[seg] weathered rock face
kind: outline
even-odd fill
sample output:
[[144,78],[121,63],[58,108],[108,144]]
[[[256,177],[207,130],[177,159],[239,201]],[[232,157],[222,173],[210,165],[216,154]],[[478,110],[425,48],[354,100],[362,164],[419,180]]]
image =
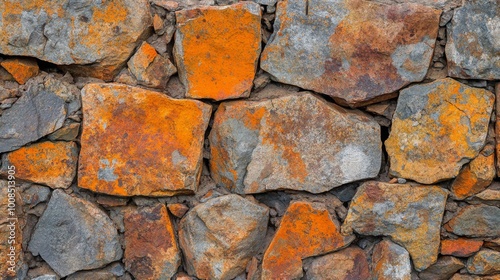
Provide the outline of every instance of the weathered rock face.
[[115,73],[126,61],[134,50],[138,41],[144,38],[151,23],[151,19],[148,1],[144,0],[92,1],[65,1],[61,0],[37,1],[31,1],[21,4],[14,0],[7,0],[0,2],[0,53],[8,55],[30,56],[59,65],[92,64],[91,66],[70,67],[74,72],[103,79],[110,80]]
[[127,211],[124,218],[125,232],[125,245],[124,262],[127,270],[137,279],[170,279],[176,272],[181,260],[180,251],[177,245],[173,226],[171,222],[165,204],[159,204],[155,206],[139,208]]
[[428,7],[409,4],[389,5],[359,0],[320,0],[316,1],[296,0],[279,1],[277,12],[277,18],[274,24],[275,31],[263,52],[260,66],[281,82],[294,85],[332,96],[336,101],[351,106],[360,106],[392,97],[395,91],[412,82],[423,80],[432,57],[439,24],[440,11]]
[[340,234],[340,226],[336,218],[332,218],[324,204],[304,202],[292,202],[282,219],[279,227],[271,243],[265,253],[262,265],[262,279],[299,279],[303,276],[302,263],[302,259],[323,254],[341,249],[349,245],[355,238],[349,235],[345,236]]
[[455,239],[447,239],[441,241],[441,245],[440,254],[445,255],[452,255],[458,257],[468,257],[480,250],[484,242],[480,240],[469,239],[463,238],[459,238]]
[[46,141],[21,148],[10,153],[4,155],[2,166],[0,173],[7,174],[9,165],[14,165],[16,168],[16,177],[20,179],[46,185],[52,188],[65,188],[69,187],[75,178],[78,158],[78,150],[77,145],[73,142],[52,142]]
[[203,98],[219,100],[249,96],[260,52],[261,36],[260,27],[261,13],[259,4],[251,2],[241,2],[233,5],[222,7],[204,7],[176,12],[177,28],[175,39],[174,55],[177,63],[180,78],[186,89],[186,96],[193,98]]
[[323,279],[338,280],[361,279],[370,279],[371,276],[366,254],[363,250],[358,247],[350,247],[340,251],[328,254],[314,259],[306,271],[306,279]]
[[415,269],[419,271],[424,270],[437,260],[440,242],[440,228],[447,196],[447,192],[439,187],[435,186],[413,186],[406,184],[392,184],[377,182],[368,182],[360,186],[352,201],[346,218],[342,227],[342,232],[349,233],[353,230],[360,234],[389,236],[397,243],[405,247],[411,255]]
[[81,149],[78,173],[78,183],[80,187],[107,194],[122,196],[144,195],[153,196],[173,195],[179,193],[190,193],[196,190],[201,172],[203,139],[211,113],[211,106],[195,100],[176,100],[159,93],[138,88],[115,84],[89,84],[82,91],[84,121],[81,139]]
[[464,208],[453,218],[445,225],[445,229],[459,236],[482,237],[494,237],[500,235],[500,208],[494,206],[482,205],[471,205]]
[[71,196],[59,190],[55,190],[44,213],[38,222],[29,244],[29,250],[36,256],[40,255],[60,276],[64,277],[77,271],[97,268],[122,258],[122,249],[118,240],[117,231],[112,222],[104,212],[88,201]]
[[314,193],[324,192],[346,183],[376,176],[380,168],[381,156],[380,127],[372,118],[357,111],[349,111],[308,93],[291,93],[286,96],[262,101],[239,101],[222,103],[215,115],[214,124],[209,138],[211,146],[211,159],[210,164],[213,178],[218,184],[223,185],[239,193],[261,193],[269,190],[284,189],[304,190]]
[[11,74],[16,81],[20,84],[25,84],[28,79],[37,75],[39,71],[39,68],[36,60],[27,58],[10,58],[12,59],[7,59],[1,62],[0,64],[7,72]]
[[451,192],[452,196],[458,199],[464,199],[480,192],[490,185],[496,175],[495,164],[495,155],[493,152],[487,156],[480,154],[461,170],[459,174],[452,184],[451,187]]
[[472,257],[468,259],[467,264],[467,269],[469,273],[480,275],[486,275],[491,274],[500,273],[500,252],[488,249],[483,249]]
[[493,94],[487,90],[474,88],[462,84],[452,79],[445,79],[422,85],[416,85],[401,91],[393,121],[391,134],[385,144],[390,158],[390,171],[392,175],[414,180],[421,183],[430,184],[457,176],[463,164],[476,157],[484,146],[494,99]]
[[374,247],[372,255],[372,274],[373,280],[390,280],[394,279],[409,280],[411,279],[411,266],[410,255],[406,249],[388,240],[383,240]]
[[72,101],[79,100],[78,93],[78,89],[74,86],[56,79],[49,75],[44,75],[39,79],[28,82],[27,87],[27,91],[8,109],[4,111],[0,118],[0,153],[11,151],[19,148],[28,143],[35,141],[44,136],[62,127],[64,121],[67,115],[73,110],[78,109],[71,105]]
[[432,7],[439,9],[450,10],[450,9],[458,7],[462,5],[462,0],[368,0],[371,1],[378,2],[387,4],[391,4],[410,3],[419,4]]
[[258,251],[267,230],[269,210],[265,207],[255,204],[235,194],[232,194],[212,199],[191,209],[181,221],[179,225],[179,241],[184,254],[186,268],[188,273],[202,279],[232,279],[245,271],[248,262]]
[[460,8],[456,9],[452,20],[448,28],[448,38],[446,46],[446,55],[448,62],[448,74],[453,77],[463,78],[491,80],[500,79],[500,28],[500,3],[495,0],[472,0],[470,1],[464,1],[464,5]]
[[[0,209],[3,209],[0,213],[0,250],[2,253],[0,256],[0,278],[5,279],[10,279],[7,277],[14,277],[22,266],[23,262],[22,235],[22,229],[18,219],[23,218],[21,213],[19,211],[22,206],[20,196],[17,192],[12,192],[12,183],[4,180],[0,180]],[[12,207],[12,202],[15,201],[16,206]],[[11,187],[9,191],[9,186]]]
[[419,278],[422,280],[447,280],[451,278],[456,272],[463,268],[464,268],[464,264],[461,260],[451,256],[445,256],[439,258],[436,263],[435,263],[425,270],[418,274]]

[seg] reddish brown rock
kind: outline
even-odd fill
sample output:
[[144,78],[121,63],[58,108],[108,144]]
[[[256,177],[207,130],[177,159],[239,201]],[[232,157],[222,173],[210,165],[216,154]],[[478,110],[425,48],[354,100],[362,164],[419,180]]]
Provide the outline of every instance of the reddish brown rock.
[[189,207],[184,204],[179,203],[176,203],[172,204],[168,204],[167,206],[169,211],[175,216],[179,218],[181,218],[186,214],[189,209]]
[[378,243],[373,249],[372,258],[372,274],[373,280],[390,280],[394,279],[409,280],[411,279],[411,263],[408,251],[402,247],[390,241],[391,240],[384,240]]
[[261,37],[260,26],[261,14],[259,5],[252,2],[241,2],[230,6],[218,7],[204,7],[176,12],[177,28],[175,39],[174,54],[178,69],[180,78],[186,89],[186,96],[193,98],[203,98],[219,100],[249,96],[253,81],[260,52]]
[[340,226],[336,218],[332,218],[324,204],[304,202],[292,202],[282,219],[278,229],[271,243],[267,249],[264,256],[262,266],[262,279],[294,279],[302,277],[303,273],[302,266],[302,259],[335,251],[348,246],[355,238],[350,235],[344,236],[340,234]]
[[328,254],[314,259],[306,269],[306,279],[319,279],[340,280],[363,279],[370,279],[371,276],[366,254],[361,248],[354,246],[353,247],[349,247],[340,251]]
[[79,162],[78,186],[98,192],[121,196],[131,196],[135,195],[156,196],[174,195],[180,193],[191,193],[196,191],[201,173],[204,135],[211,113],[211,106],[201,102],[192,100],[176,100],[159,93],[129,86],[114,84],[89,84],[82,90],[83,110],[83,130],[81,138],[81,150]]
[[447,223],[445,224],[444,228],[448,231],[460,236],[479,237],[496,237],[500,236],[500,208],[494,206],[482,205],[470,205],[465,207],[454,217]]
[[471,196],[480,192],[490,185],[496,175],[495,164],[495,156],[493,152],[493,147],[491,147],[491,153],[486,156],[481,153],[462,169],[459,174],[453,182],[451,186],[451,195],[457,199],[461,200]]
[[278,81],[332,96],[338,102],[352,106],[361,106],[395,96],[395,92],[409,83],[423,80],[425,76],[431,60],[439,25],[440,11],[433,8],[410,4],[386,5],[373,1],[351,0],[324,0],[312,2],[304,0],[287,0],[278,2],[276,20],[274,24],[274,32],[262,54],[260,67],[275,77]]
[[464,263],[460,259],[450,256],[445,256],[439,258],[436,263],[435,263],[425,270],[418,274],[420,280],[447,280],[451,278],[456,272],[465,267]]
[[477,253],[472,257],[469,258],[467,262],[467,271],[472,274],[479,275],[487,275],[500,273],[500,252],[488,249],[483,249]]
[[166,208],[164,204],[157,204],[159,205],[127,210],[124,217],[125,233],[125,244],[124,261],[126,269],[137,279],[169,279],[176,273],[181,261],[181,255],[177,243],[173,226],[171,222]]
[[78,158],[78,150],[77,145],[73,142],[62,142],[64,141],[50,142],[47,141],[26,146],[7,154],[3,158],[3,166],[0,173],[7,174],[9,165],[15,166],[16,170],[16,177],[23,180],[46,185],[52,188],[68,188],[75,178]]
[[16,81],[20,84],[25,84],[28,79],[37,75],[39,71],[39,68],[36,60],[28,58],[11,58],[3,61],[0,64],[7,72],[11,74]]
[[441,246],[440,253],[443,255],[452,255],[458,257],[466,257],[470,256],[476,252],[479,251],[483,244],[483,241],[479,240],[470,239],[464,238],[458,238],[456,239],[446,239],[441,241]]
[[22,207],[20,194],[14,191],[12,187],[17,188],[15,185],[15,175],[11,181],[0,180],[0,209],[3,209],[0,212],[0,253],[0,279],[9,279],[17,275],[23,264],[22,231],[20,220],[23,216],[20,210]]
[[464,164],[478,155],[485,143],[495,95],[486,90],[467,86],[452,79],[447,78],[430,83],[412,86],[400,92],[389,138],[385,143],[390,160],[390,173],[394,176],[413,180],[425,184],[432,184],[436,182],[456,177]]

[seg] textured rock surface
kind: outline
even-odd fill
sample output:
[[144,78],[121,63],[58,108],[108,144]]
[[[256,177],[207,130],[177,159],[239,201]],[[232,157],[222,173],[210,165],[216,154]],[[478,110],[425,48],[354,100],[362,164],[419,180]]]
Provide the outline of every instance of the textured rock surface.
[[458,7],[462,5],[462,0],[368,0],[371,1],[389,4],[411,3],[419,4],[436,8],[441,9],[447,10]]
[[435,186],[414,186],[403,184],[390,184],[372,181],[365,183],[359,187],[357,192],[351,203],[347,216],[342,227],[342,232],[349,233],[353,230],[360,234],[389,236],[397,243],[405,247],[411,255],[415,269],[419,271],[424,270],[437,260],[440,242],[440,228],[447,196],[447,192],[439,187]]
[[406,249],[388,240],[384,240],[375,245],[372,255],[372,280],[391,280],[395,279],[406,280],[411,280],[411,266],[410,255]]
[[22,230],[19,221],[14,220],[17,218],[22,218],[21,212],[18,212],[22,205],[20,203],[20,194],[13,193],[10,198],[16,200],[17,206],[15,210],[11,212],[9,209],[9,195],[13,191],[9,191],[8,187],[13,185],[5,180],[0,180],[0,209],[3,209],[0,213],[0,253],[0,278],[5,280],[9,276],[14,277],[23,264],[22,245]]
[[224,196],[212,199],[191,209],[181,221],[179,225],[179,241],[185,257],[185,266],[188,273],[202,279],[232,279],[245,271],[248,262],[257,253],[266,234],[268,221],[269,210],[265,207],[253,203],[235,194]]
[[84,117],[78,175],[78,183],[80,187],[103,193],[122,196],[142,195],[163,196],[196,191],[201,172],[203,140],[211,112],[211,107],[201,102],[192,100],[175,100],[156,92],[117,84],[89,84],[82,91]]
[[309,257],[320,255],[338,250],[347,246],[353,241],[354,237],[349,235],[345,236],[340,234],[340,226],[336,218],[330,215],[324,204],[304,202],[292,202],[282,219],[279,227],[264,256],[262,266],[262,279],[297,279],[303,276],[302,263],[302,259]]
[[451,256],[445,256],[438,259],[436,263],[435,263],[425,270],[418,274],[419,278],[422,280],[447,280],[451,278],[455,273],[464,267],[464,263],[461,260]]
[[220,7],[204,7],[191,10],[176,12],[177,28],[175,39],[174,55],[177,63],[180,78],[186,89],[186,96],[193,98],[206,98],[219,100],[249,96],[255,74],[260,51],[261,36],[260,31],[260,6],[252,2],[242,2],[230,6]]
[[468,259],[467,264],[467,269],[469,273],[480,275],[486,275],[491,274],[500,273],[500,252],[488,249],[483,249],[472,257]]
[[306,279],[320,279],[339,280],[362,279],[370,279],[371,276],[366,254],[363,250],[358,247],[350,247],[340,251],[328,254],[314,259],[306,271]]
[[74,180],[76,174],[78,155],[78,150],[77,145],[73,142],[49,142],[47,141],[26,146],[3,156],[1,174],[7,174],[9,165],[13,165],[17,168],[16,175],[17,178],[28,181],[46,185],[52,188],[68,188]]
[[258,193],[270,190],[285,189],[303,190],[315,193],[324,192],[349,182],[375,177],[380,169],[381,155],[380,127],[372,118],[357,111],[348,111],[309,93],[288,93],[286,96],[262,101],[240,101],[224,103],[220,105],[215,115],[214,124],[209,138],[211,146],[211,160],[210,164],[213,178],[218,184],[223,185],[239,193]]
[[448,62],[448,74],[453,77],[490,80],[500,79],[500,28],[500,3],[495,0],[471,0],[464,1],[464,5],[460,8],[456,9],[453,17],[448,29],[448,38],[446,46],[446,55]]
[[60,0],[38,1],[31,1],[21,4],[15,0],[0,1],[0,53],[10,55],[30,56],[59,65],[85,64],[90,66],[71,67],[73,71],[103,79],[110,80],[117,69],[124,64],[135,48],[137,41],[144,38],[151,23],[151,19],[148,1],[144,0],[90,1],[66,1]]
[[469,239],[465,238],[459,238],[455,239],[446,239],[441,241],[441,245],[440,254],[445,255],[452,255],[458,257],[468,257],[475,253],[475,252],[479,251],[484,242],[480,240]]
[[122,258],[122,249],[118,240],[117,231],[109,217],[101,210],[91,203],[80,198],[73,197],[59,190],[55,190],[45,212],[38,222],[29,244],[29,250],[36,256],[40,255],[60,276],[64,277],[77,271],[97,268]]
[[2,61],[0,64],[7,72],[11,74],[16,81],[20,84],[25,84],[28,79],[38,74],[39,70],[38,64],[37,64],[36,60],[27,58],[12,58]]
[[500,208],[494,206],[480,205],[472,205],[464,208],[453,218],[445,225],[445,229],[459,236],[482,237],[494,237],[500,235]]
[[495,164],[495,155],[493,152],[487,156],[480,154],[461,170],[459,174],[452,184],[451,187],[451,195],[458,199],[464,199],[480,192],[490,185],[496,175]]
[[476,157],[484,146],[494,99],[493,93],[483,89],[471,88],[452,79],[444,79],[423,85],[416,85],[401,91],[393,121],[391,134],[385,144],[390,158],[390,173],[395,176],[414,180],[421,183],[430,184],[457,176],[463,164]]
[[395,5],[385,5],[378,3],[359,0],[320,0],[316,1],[296,0],[279,1],[277,12],[277,18],[274,24],[275,32],[263,52],[260,66],[281,82],[294,85],[329,95],[339,102],[353,106],[359,106],[395,96],[391,93],[412,82],[423,80],[432,57],[439,24],[440,11],[427,7],[409,4]]
[[147,207],[130,210],[124,216],[125,234],[124,245],[125,243],[124,262],[127,270],[137,279],[170,279],[176,272],[181,260],[180,250],[177,244],[173,226],[171,222],[165,204],[159,204],[155,206]]

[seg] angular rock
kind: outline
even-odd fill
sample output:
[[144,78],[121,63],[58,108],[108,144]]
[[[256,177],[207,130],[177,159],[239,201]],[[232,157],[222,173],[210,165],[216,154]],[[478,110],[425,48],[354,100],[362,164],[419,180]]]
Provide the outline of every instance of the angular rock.
[[184,204],[179,203],[175,203],[173,204],[169,204],[167,205],[168,209],[172,215],[177,216],[175,217],[181,218],[186,214],[189,209],[189,207]]
[[493,152],[487,156],[480,154],[461,170],[459,174],[453,182],[451,186],[451,195],[457,199],[461,200],[471,196],[480,192],[490,185],[496,175],[495,164],[495,155]]
[[394,279],[407,280],[411,280],[411,266],[410,255],[406,249],[388,240],[384,239],[373,247],[372,259],[372,276],[373,280],[390,280]]
[[413,4],[389,5],[360,0],[321,0],[312,2],[305,0],[288,0],[278,2],[277,16],[274,26],[274,32],[262,54],[260,66],[278,81],[332,96],[338,103],[358,107],[393,97],[395,92],[409,83],[423,80],[431,61],[439,24],[440,11],[432,8]]
[[144,39],[151,24],[151,18],[148,1],[144,0],[90,1],[73,1],[53,0],[37,2],[30,2],[22,5],[16,0],[8,0],[0,2],[0,22],[3,26],[0,30],[0,53],[10,55],[30,56],[59,65],[72,65],[68,69],[85,76],[91,76],[106,80],[111,80],[116,71],[121,68],[133,51],[138,41]]
[[349,211],[342,227],[343,232],[350,234],[353,230],[360,234],[380,236],[389,236],[397,243],[405,247],[411,255],[415,269],[421,271],[427,268],[437,260],[440,242],[440,228],[448,192],[436,186],[412,186],[408,184],[391,184],[371,181],[360,186],[350,205]]
[[489,201],[500,201],[500,186],[498,186],[494,188],[492,187],[487,189],[480,193],[475,196],[476,197],[482,200]]
[[385,143],[390,160],[390,173],[394,176],[414,180],[421,183],[430,184],[457,176],[462,166],[471,159],[476,157],[482,149],[486,139],[490,117],[494,100],[494,96],[487,90],[470,87],[448,78],[425,84],[413,86],[401,91],[393,121],[392,130],[388,139]]
[[332,217],[324,204],[297,201],[291,203],[281,221],[278,229],[274,237],[264,255],[262,266],[262,279],[298,279],[303,276],[302,263],[302,259],[335,251],[346,247],[355,239],[352,235],[344,236],[340,234],[340,225],[336,218]]
[[489,276],[480,276],[465,274],[461,274],[457,273],[449,280],[500,280],[500,274],[493,275]]
[[483,249],[477,253],[472,257],[468,259],[467,264],[467,271],[472,274],[481,275],[487,275],[491,274],[500,273],[500,252],[488,249]]
[[460,236],[479,237],[495,237],[500,236],[500,208],[494,206],[482,205],[471,205],[465,207],[444,226],[446,230]]
[[451,256],[445,256],[438,259],[436,263],[435,263],[425,270],[418,274],[420,280],[447,280],[451,278],[454,274],[465,266],[461,260]]
[[495,0],[469,0],[464,2],[463,6],[455,10],[453,17],[447,31],[446,57],[448,62],[448,75],[454,77],[468,79],[495,80],[500,79],[500,28],[500,3]]
[[8,166],[12,165],[16,167],[16,177],[23,180],[46,185],[52,188],[68,188],[74,180],[76,174],[78,155],[78,149],[76,143],[72,142],[65,142],[61,141],[53,142],[46,141],[23,147],[17,150],[4,155],[2,161],[2,167],[0,171],[1,174],[7,174],[8,170]]
[[216,7],[202,7],[190,10],[176,11],[177,25],[177,30],[175,34],[174,57],[178,68],[180,78],[186,89],[186,96],[193,98],[207,98],[217,100],[244,97],[249,97],[260,53],[261,37],[260,25],[261,17],[260,6],[252,2],[241,2],[230,6]]
[[118,233],[109,217],[101,210],[93,204],[83,199],[70,196],[60,190],[55,190],[48,204],[47,208],[38,222],[30,241],[28,249],[35,256],[40,255],[62,278],[77,271],[99,268],[106,264],[119,260],[122,256],[122,249],[118,239]]
[[253,203],[235,194],[231,194],[212,199],[191,209],[184,217],[179,224],[179,241],[185,257],[185,267],[188,273],[202,279],[231,279],[244,272],[247,264],[258,251],[266,234],[268,221],[269,210],[265,207]]
[[80,129],[80,123],[70,123],[70,124],[59,129],[46,137],[52,141],[60,140],[67,141],[74,141],[77,139]]
[[83,109],[83,127],[78,175],[78,183],[79,187],[106,194],[122,196],[132,196],[136,195],[153,196],[174,195],[180,193],[191,193],[196,191],[202,167],[202,155],[204,136],[211,113],[211,106],[201,102],[192,100],[174,100],[160,93],[118,84],[90,84],[82,89]]
[[128,62],[127,64],[131,73],[135,76],[139,84],[153,88],[164,89],[170,77],[177,72],[176,68],[170,61],[170,60],[158,54],[152,46],[146,42],[143,42]]
[[46,75],[37,80],[34,79],[27,83],[27,89],[19,99],[8,109],[4,111],[0,117],[0,153],[11,151],[17,149],[46,135],[49,134],[62,127],[67,114],[74,109],[67,103],[77,98],[78,90],[75,86],[56,79],[50,75]]
[[34,207],[40,203],[48,201],[50,197],[51,192],[50,188],[38,185],[31,185],[29,188],[22,191],[22,196],[23,204],[25,205],[29,205],[30,209]]
[[458,7],[462,5],[462,0],[368,0],[371,1],[387,4],[413,3],[428,6],[433,7],[437,9],[449,10]]
[[370,279],[371,276],[366,254],[363,250],[358,247],[349,247],[340,251],[328,254],[314,259],[306,270],[306,279],[322,279],[339,280],[362,279]]
[[16,220],[24,217],[20,211],[22,207],[21,198],[18,192],[12,190],[17,190],[18,187],[8,182],[16,182],[12,181],[0,180],[0,206],[2,210],[0,213],[0,253],[0,279],[11,279],[7,277],[19,276],[18,272],[21,268],[23,264],[22,231],[20,220]]
[[464,238],[458,238],[456,239],[446,239],[441,241],[441,245],[440,254],[443,255],[452,255],[458,257],[468,257],[475,253],[475,252],[479,251],[483,244],[483,241],[479,240],[470,239]]
[[0,64],[7,72],[11,74],[16,81],[20,84],[25,84],[28,79],[37,75],[39,71],[39,68],[36,60],[28,58],[11,58],[3,61]]
[[126,269],[137,279],[170,279],[176,273],[181,261],[180,249],[177,244],[174,229],[166,208],[165,204],[159,204],[155,206],[144,207],[127,211],[124,218],[125,228],[125,244],[124,261]]
[[293,93],[286,91],[286,96],[260,101],[239,101],[223,103],[218,108],[210,135],[211,154],[210,167],[215,182],[239,193],[259,193],[271,190],[285,189],[302,190],[314,193],[324,192],[347,183],[377,176],[381,163],[380,127],[372,118],[358,111],[346,110],[309,93]]

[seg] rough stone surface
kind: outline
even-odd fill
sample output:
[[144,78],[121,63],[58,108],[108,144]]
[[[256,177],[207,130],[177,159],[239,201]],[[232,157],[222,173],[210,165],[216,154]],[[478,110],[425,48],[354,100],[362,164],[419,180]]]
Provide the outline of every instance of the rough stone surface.
[[306,271],[306,278],[311,280],[316,279],[342,280],[359,279],[370,279],[371,276],[366,254],[363,250],[358,247],[350,247],[340,251],[328,254],[314,259]]
[[491,274],[500,273],[500,252],[488,249],[483,249],[477,253],[472,257],[468,259],[467,264],[467,269],[469,273],[479,275],[486,275]]
[[320,255],[341,249],[349,245],[355,238],[349,235],[345,236],[340,234],[340,225],[336,218],[331,216],[324,204],[298,201],[291,203],[282,219],[278,229],[264,255],[262,266],[262,279],[299,279],[303,276],[302,263],[302,259],[309,257]]
[[63,141],[51,142],[47,141],[23,147],[17,150],[4,155],[2,166],[0,173],[7,174],[9,165],[14,165],[16,168],[16,177],[23,180],[46,185],[52,188],[68,188],[74,180],[76,174],[78,155],[78,150],[77,145],[73,142],[61,142]]
[[241,2],[230,6],[218,7],[204,7],[176,12],[177,28],[175,39],[174,55],[178,66],[179,76],[186,89],[186,96],[193,98],[205,98],[219,100],[249,96],[255,74],[260,51],[261,37],[260,28],[261,14],[259,5],[252,2]]
[[11,74],[16,81],[20,84],[25,84],[28,79],[37,75],[39,71],[39,68],[36,60],[28,58],[11,58],[3,61],[0,64],[7,72]]
[[464,2],[464,5],[460,8],[456,9],[448,29],[446,49],[446,57],[448,61],[448,72],[449,76],[468,79],[496,80],[500,78],[500,3],[495,0],[469,0]]
[[179,224],[179,240],[185,259],[184,263],[188,273],[202,279],[232,279],[245,271],[247,264],[258,251],[266,234],[268,221],[269,210],[265,207],[253,203],[235,194],[231,194],[211,199],[191,209],[184,217]]
[[495,164],[495,154],[493,153],[487,156],[480,154],[475,158],[466,166],[462,169],[457,177],[451,185],[451,195],[458,199],[464,199],[480,192],[490,185],[496,175]]
[[165,204],[158,204],[158,205],[130,210],[126,213],[124,218],[125,232],[125,246],[124,261],[126,269],[137,279],[169,279],[176,273],[181,261],[180,249],[177,244],[173,226],[171,222]]
[[[19,222],[14,219],[23,217],[19,211],[22,206],[19,193],[12,193],[10,199],[15,199],[17,206],[13,211],[9,211],[9,196],[10,192],[8,187],[13,185],[5,180],[0,180],[0,209],[3,209],[0,213],[0,253],[0,279],[9,279],[6,277],[14,277],[23,264],[22,245],[22,230]],[[16,255],[11,258],[11,249],[15,249],[13,251]],[[15,236],[11,239],[11,235],[12,232]]]
[[214,124],[209,138],[211,146],[211,159],[210,164],[212,175],[217,184],[222,185],[239,193],[259,193],[271,190],[284,189],[303,190],[314,193],[320,193],[350,182],[375,177],[379,172],[381,161],[380,127],[372,118],[358,111],[349,111],[308,93],[291,93],[286,91],[288,95],[270,100],[254,101],[240,101],[221,103],[215,115]]
[[62,278],[79,270],[86,270],[98,268],[111,262],[121,259],[122,255],[122,249],[118,240],[117,230],[107,215],[97,207],[84,199],[73,197],[59,190],[55,190],[44,213],[37,224],[28,248],[34,256],[40,255]]
[[390,173],[395,176],[414,180],[421,183],[430,184],[457,176],[463,164],[476,157],[484,146],[488,130],[489,122],[494,100],[493,94],[487,90],[469,87],[452,79],[443,79],[427,84],[413,86],[401,91],[393,121],[391,133],[385,144],[390,158]]
[[395,279],[404,280],[411,280],[411,266],[410,255],[406,249],[390,241],[385,239],[375,245],[372,255],[372,280],[391,280]]
[[274,32],[262,54],[260,67],[275,77],[278,81],[329,95],[338,102],[352,106],[360,106],[392,97],[395,91],[412,82],[421,81],[425,76],[431,60],[439,25],[440,11],[424,6],[409,4],[389,5],[359,0],[319,0],[315,1],[297,0],[286,0],[278,3]]
[[480,237],[495,237],[500,235],[500,208],[494,206],[482,205],[471,205],[464,208],[445,225],[445,229],[459,236]]
[[181,218],[186,214],[189,209],[189,207],[184,204],[179,203],[175,203],[173,204],[169,204],[167,205],[168,209],[172,215],[177,216],[175,217]]
[[49,75],[45,75],[39,80],[31,80],[27,85],[27,91],[8,109],[4,111],[0,117],[0,153],[14,150],[19,148],[28,143],[35,141],[44,136],[62,127],[67,114],[72,110],[67,102],[77,98],[75,96],[78,91],[75,86],[66,83],[56,79]]
[[10,55],[30,56],[59,65],[85,64],[90,66],[71,67],[72,70],[84,75],[88,75],[103,79],[110,80],[115,73],[126,61],[133,51],[138,41],[144,38],[151,23],[151,18],[148,1],[144,0],[90,1],[66,1],[60,0],[38,1],[30,1],[22,4],[15,0],[7,0],[0,3],[0,53]]
[[371,1],[378,2],[386,4],[395,4],[408,3],[412,3],[433,7],[438,9],[449,10],[458,7],[462,5],[462,0],[368,0]]
[[484,242],[480,240],[469,239],[465,238],[459,238],[455,239],[446,239],[441,241],[441,245],[440,254],[443,255],[452,255],[458,257],[468,257],[480,250]]
[[145,195],[152,196],[163,196],[196,191],[201,173],[203,140],[211,112],[211,106],[195,100],[176,100],[159,93],[129,86],[114,84],[89,84],[82,91],[84,117],[78,175],[78,186],[98,192],[121,196]]
[[411,255],[415,269],[421,271],[427,268],[437,260],[440,242],[440,227],[445,207],[447,192],[439,187],[435,186],[413,186],[406,184],[391,184],[371,181],[360,186],[350,205],[349,211],[342,227],[342,232],[349,233],[353,230],[360,234],[389,236],[397,243],[405,247]]
[[436,263],[435,263],[425,270],[418,274],[420,280],[447,280],[451,278],[455,273],[464,267],[464,263],[461,260],[451,256],[445,256],[438,259]]

